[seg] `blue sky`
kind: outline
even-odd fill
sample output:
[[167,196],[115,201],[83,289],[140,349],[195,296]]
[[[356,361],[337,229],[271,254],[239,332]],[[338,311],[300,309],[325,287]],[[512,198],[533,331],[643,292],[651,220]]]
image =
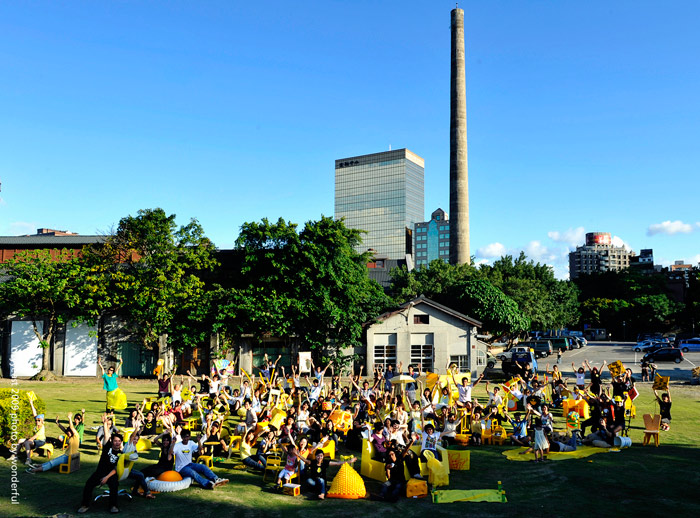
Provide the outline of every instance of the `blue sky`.
[[[140,208],[162,207],[183,223],[196,217],[219,248],[231,246],[243,222],[278,217],[300,223],[333,213],[334,158],[407,147],[426,159],[425,216],[438,207],[448,210],[449,145],[450,1],[374,2],[5,2],[0,5],[0,182],[0,235],[20,235],[44,226],[88,234],[105,231]],[[567,275],[566,253],[589,231],[608,231],[633,249],[653,248],[657,262],[700,261],[700,174],[700,68],[699,3],[694,1],[545,2],[484,0],[459,3],[465,11],[471,227],[471,251],[482,261],[524,249],[531,258],[552,264],[560,278]]]

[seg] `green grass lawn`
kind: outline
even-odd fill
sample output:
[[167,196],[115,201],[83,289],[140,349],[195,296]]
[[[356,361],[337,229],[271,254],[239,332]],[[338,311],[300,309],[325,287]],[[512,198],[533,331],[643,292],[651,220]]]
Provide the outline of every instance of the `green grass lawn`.
[[[508,503],[473,503],[433,504],[427,499],[403,499],[394,505],[369,499],[357,501],[331,500],[322,501],[282,495],[263,483],[260,475],[232,469],[233,461],[218,464],[213,471],[232,482],[211,492],[194,486],[181,492],[158,495],[152,502],[139,497],[130,502],[122,497],[120,501],[121,514],[129,516],[157,515],[170,517],[235,515],[239,516],[304,517],[327,516],[425,516],[466,514],[477,517],[558,516],[572,517],[598,515],[657,515],[668,512],[678,516],[697,516],[700,511],[700,499],[697,495],[700,459],[697,443],[700,438],[700,388],[683,385],[673,386],[672,430],[662,434],[660,447],[642,447],[642,414],[654,411],[653,395],[648,384],[638,384],[641,394],[637,401],[637,417],[629,434],[634,446],[619,453],[602,453],[586,458],[540,464],[508,461],[501,453],[507,446],[485,446],[471,449],[471,470],[451,473],[449,489],[495,489],[500,479],[506,492]],[[55,436],[60,432],[53,422],[57,414],[65,422],[66,412],[87,409],[87,429],[81,453],[81,470],[65,476],[55,471],[37,474],[19,473],[20,505],[10,505],[10,462],[0,459],[0,480],[3,488],[0,503],[0,516],[58,516],[76,515],[84,482],[93,471],[98,459],[92,426],[97,426],[104,407],[102,383],[93,379],[50,382],[46,383],[19,381],[19,389],[35,391],[47,403],[47,434]],[[155,381],[119,380],[131,403],[153,394],[156,389]],[[91,508],[88,516],[107,514],[107,499],[102,499]],[[158,451],[143,453],[138,464],[155,462]],[[379,483],[366,481],[369,493],[379,492]],[[9,386],[11,380],[0,380],[0,387]],[[484,394],[480,385],[474,392],[477,397]],[[563,418],[558,418],[557,427],[563,427]],[[116,425],[124,424],[120,415]]]

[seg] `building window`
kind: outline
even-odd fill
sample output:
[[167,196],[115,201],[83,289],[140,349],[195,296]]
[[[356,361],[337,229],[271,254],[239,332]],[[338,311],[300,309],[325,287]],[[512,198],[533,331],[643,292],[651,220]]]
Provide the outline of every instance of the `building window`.
[[395,365],[397,356],[397,334],[375,334],[374,357],[374,367],[382,367],[385,371],[388,364]]
[[433,357],[434,353],[433,340],[433,333],[419,334],[413,333],[411,336],[411,353],[410,358],[411,364],[416,365],[420,364],[422,372],[433,371]]
[[485,367],[487,364],[487,356],[486,352],[480,349],[477,349],[476,353],[476,365],[479,366]]
[[414,315],[414,324],[429,324],[429,315],[425,314],[418,314]]
[[[461,355],[457,356],[450,356],[450,363],[454,363],[458,368],[458,372],[463,373],[470,370],[470,368],[467,355]],[[457,380],[460,382],[462,380]]]

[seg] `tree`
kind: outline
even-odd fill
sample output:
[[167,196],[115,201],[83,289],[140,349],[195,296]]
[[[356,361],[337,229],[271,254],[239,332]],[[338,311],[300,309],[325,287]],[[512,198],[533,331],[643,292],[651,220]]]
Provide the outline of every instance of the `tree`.
[[84,257],[89,270],[87,283],[100,310],[108,309],[125,317],[134,333],[141,338],[144,347],[159,350],[159,337],[167,333],[169,341],[180,348],[198,345],[209,330],[191,325],[205,315],[207,297],[202,276],[213,269],[217,263],[213,255],[214,247],[197,221],[193,219],[186,225],[177,227],[174,214],[169,216],[160,208],[139,210],[137,216],[122,217],[115,233],[107,237],[104,244],[91,246],[85,250]]
[[50,347],[58,327],[70,319],[85,315],[83,284],[85,273],[79,260],[68,250],[29,250],[18,253],[2,265],[2,275],[6,277],[6,281],[0,283],[0,313],[19,318],[27,318],[31,320],[33,329],[42,349],[42,362],[40,371],[31,379],[44,380],[53,378],[50,368]]
[[338,359],[341,348],[354,346],[360,343],[363,323],[373,318],[388,305],[388,300],[379,285],[368,278],[366,264],[371,256],[357,253],[354,247],[360,243],[360,231],[346,228],[343,222],[323,216],[320,220],[307,222],[301,232],[297,232],[297,226],[280,218],[275,224],[264,219],[259,223],[245,223],[236,242],[238,257],[237,275],[232,279],[229,287],[221,287],[216,294],[218,309],[217,330],[231,337],[243,334],[250,334],[259,339],[266,334],[293,340],[301,340],[314,349],[325,351],[328,357]]
[[398,304],[422,295],[455,310],[482,321],[485,329],[494,333],[506,333],[517,334],[529,329],[530,321],[522,312],[516,303],[488,280],[480,277],[480,273],[471,265],[451,265],[439,260],[430,263],[429,268],[421,268],[408,272],[405,267],[395,269],[391,272],[392,278],[391,292]]
[[531,322],[522,312],[514,301],[500,290],[492,285],[487,279],[477,279],[458,284],[455,288],[461,303],[458,310],[482,321],[485,328],[495,334],[519,334],[529,330]]
[[570,281],[563,281],[555,278],[553,270],[549,265],[537,263],[529,260],[522,251],[517,259],[507,255],[495,261],[493,265],[481,265],[479,271],[483,276],[491,281],[494,286],[498,288],[515,301],[525,316],[531,320],[533,328],[542,330],[553,329],[559,329],[578,322],[578,312],[577,289]]

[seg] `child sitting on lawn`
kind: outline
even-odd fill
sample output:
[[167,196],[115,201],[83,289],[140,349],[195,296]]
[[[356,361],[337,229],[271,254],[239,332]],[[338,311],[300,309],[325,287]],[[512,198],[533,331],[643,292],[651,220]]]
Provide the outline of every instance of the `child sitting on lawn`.
[[296,446],[290,443],[287,447],[287,454],[284,468],[280,471],[277,479],[279,488],[285,484],[289,483],[290,479],[296,474],[299,464],[299,457]]

